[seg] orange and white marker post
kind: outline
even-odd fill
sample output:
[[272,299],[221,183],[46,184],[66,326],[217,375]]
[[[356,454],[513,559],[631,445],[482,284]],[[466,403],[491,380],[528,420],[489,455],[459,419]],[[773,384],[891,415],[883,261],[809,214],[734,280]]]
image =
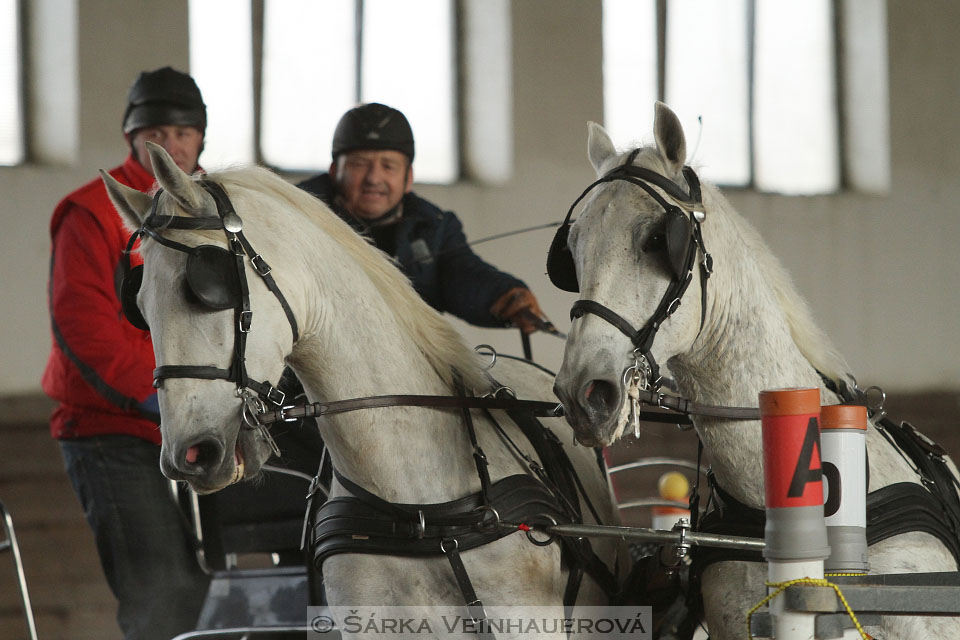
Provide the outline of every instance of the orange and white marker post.
[[869,570],[866,530],[866,502],[867,480],[865,442],[867,426],[867,410],[865,406],[849,405],[822,406],[820,424],[824,474],[828,489],[824,507],[828,537],[831,553],[825,564],[826,572],[851,573],[865,573]]
[[[764,556],[768,563],[768,578],[771,583],[778,584],[801,578],[824,579],[824,561],[830,554],[824,515],[823,484],[819,420],[820,412],[820,394],[817,388],[792,388],[762,391],[759,395],[762,430],[766,517]],[[810,640],[814,638],[815,614],[785,610],[782,596],[771,600],[769,609],[774,621],[774,637],[778,640]]]

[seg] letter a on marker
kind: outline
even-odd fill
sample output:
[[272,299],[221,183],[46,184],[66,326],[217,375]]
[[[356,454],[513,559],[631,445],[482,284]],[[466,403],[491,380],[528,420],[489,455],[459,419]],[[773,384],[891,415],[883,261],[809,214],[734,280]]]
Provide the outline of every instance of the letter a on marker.
[[[821,456],[819,440],[819,425],[816,417],[811,417],[809,420],[800,454],[792,477],[787,496],[791,498],[798,498],[802,497],[807,485],[812,482],[822,482],[822,470],[820,466]],[[810,467],[813,460],[814,449],[816,449],[816,461],[818,465],[815,469]]]

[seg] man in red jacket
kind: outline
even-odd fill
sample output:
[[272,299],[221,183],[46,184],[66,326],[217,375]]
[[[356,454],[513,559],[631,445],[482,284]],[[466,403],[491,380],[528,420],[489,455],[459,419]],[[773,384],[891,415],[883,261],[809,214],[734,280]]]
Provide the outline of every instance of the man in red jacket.
[[[59,403],[51,418],[51,435],[59,441],[69,475],[93,532],[106,578],[119,603],[118,620],[126,638],[170,638],[195,626],[208,581],[198,564],[183,517],[172,497],[170,483],[161,473],[159,415],[156,391],[151,387],[154,358],[150,334],[134,327],[123,317],[118,296],[122,254],[130,237],[98,177],[65,197],[56,207],[51,222],[52,247],[48,293],[54,343],[42,381],[44,391]],[[140,74],[130,89],[122,130],[131,151],[125,162],[109,172],[120,182],[146,193],[155,183],[145,145],[149,140],[163,146],[186,173],[195,172],[203,145],[207,114],[199,89],[191,76],[167,67]],[[133,252],[130,263],[141,261]]]

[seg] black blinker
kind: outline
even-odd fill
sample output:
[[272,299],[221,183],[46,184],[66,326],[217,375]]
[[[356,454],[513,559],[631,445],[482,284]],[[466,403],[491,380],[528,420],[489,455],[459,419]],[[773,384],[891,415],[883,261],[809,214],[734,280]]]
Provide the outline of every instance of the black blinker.
[[564,224],[557,230],[550,247],[547,260],[547,273],[552,283],[562,290],[575,293],[580,291],[573,257],[567,243],[570,230],[569,222]]
[[187,258],[186,279],[189,288],[200,303],[212,309],[219,310],[234,308],[240,305],[240,288],[235,255],[227,249],[211,245],[202,245],[191,250]]
[[127,270],[122,279],[120,289],[120,300],[122,312],[129,322],[135,327],[144,331],[149,331],[149,327],[137,305],[137,296],[142,283],[143,273],[143,265],[138,265]]
[[666,225],[666,241],[668,257],[671,269],[675,278],[682,278],[687,266],[688,253],[691,249],[692,239],[691,223],[688,217],[678,209],[670,209],[667,214]]

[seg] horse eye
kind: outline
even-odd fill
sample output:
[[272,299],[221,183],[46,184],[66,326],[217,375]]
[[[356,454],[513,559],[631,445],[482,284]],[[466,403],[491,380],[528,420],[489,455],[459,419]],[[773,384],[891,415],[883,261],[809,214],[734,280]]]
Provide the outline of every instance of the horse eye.
[[651,253],[663,251],[666,249],[665,235],[663,231],[656,231],[648,237],[648,239],[643,243],[642,250],[646,253]]

